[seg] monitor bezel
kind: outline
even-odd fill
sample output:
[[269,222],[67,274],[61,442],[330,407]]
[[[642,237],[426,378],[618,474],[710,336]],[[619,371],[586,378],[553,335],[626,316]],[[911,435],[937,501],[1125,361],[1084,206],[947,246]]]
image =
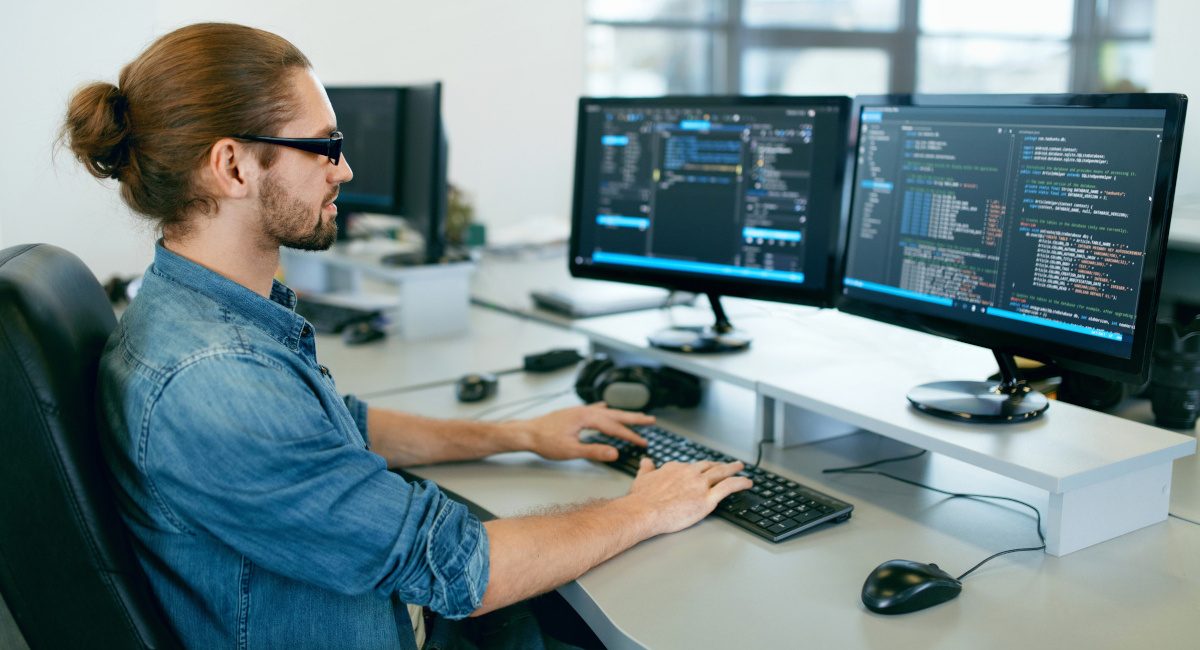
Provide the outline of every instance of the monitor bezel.
[[806,250],[806,254],[824,254],[825,280],[820,287],[811,288],[790,283],[764,280],[736,280],[707,275],[678,272],[640,267],[633,268],[579,263],[581,226],[583,215],[583,189],[586,158],[586,118],[588,105],[668,107],[674,106],[731,107],[755,105],[813,107],[834,107],[839,109],[836,150],[845,152],[851,102],[851,98],[843,96],[797,96],[673,95],[658,97],[583,97],[579,100],[576,142],[575,174],[571,232],[569,244],[569,271],[575,277],[661,287],[671,290],[781,302],[822,307],[832,306],[835,288],[839,283],[838,253],[845,210],[844,202],[845,166],[839,158],[834,170],[834,184],[837,190],[830,216],[839,222],[830,225],[827,241],[817,242],[825,250]]
[[1187,96],[1175,94],[939,95],[893,94],[856,97],[851,112],[851,128],[848,145],[854,162],[848,171],[847,187],[854,184],[857,172],[857,152],[861,112],[865,107],[886,106],[1013,108],[1047,107],[1059,108],[1157,109],[1165,111],[1163,134],[1154,186],[1146,251],[1135,316],[1135,329],[1129,358],[1049,341],[1036,337],[899,308],[867,299],[860,295],[848,296],[843,290],[854,231],[855,188],[849,188],[850,196],[844,205],[846,229],[840,270],[837,277],[835,307],[844,312],[1044,362],[1053,362],[1066,369],[1132,384],[1142,384],[1148,378],[1154,329],[1182,139]]

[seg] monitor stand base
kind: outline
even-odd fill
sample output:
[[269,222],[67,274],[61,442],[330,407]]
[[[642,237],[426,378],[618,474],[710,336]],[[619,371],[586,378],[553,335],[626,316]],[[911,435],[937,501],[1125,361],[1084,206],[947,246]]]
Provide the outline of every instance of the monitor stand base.
[[1023,384],[1018,392],[1004,392],[996,382],[964,381],[945,381],[926,384],[915,387],[908,392],[907,397],[917,409],[935,416],[963,421],[995,423],[1004,423],[1026,421],[1040,416],[1048,406],[1048,398]]
[[711,326],[677,326],[658,331],[648,337],[650,345],[667,350],[689,353],[720,353],[744,350],[750,346],[751,337],[735,329],[729,321],[721,305],[718,294],[709,293],[707,296],[715,316],[715,323]]
[[746,349],[750,344],[752,338],[734,329],[723,333],[709,326],[696,326],[694,327],[677,327],[661,330],[649,336],[649,342],[651,346],[674,351],[692,353],[715,353],[736,351]]
[[1010,354],[994,351],[1001,373],[1001,381],[952,381],[936,382],[917,386],[908,392],[907,397],[914,407],[929,414],[953,420],[989,423],[1012,423],[1030,420],[1043,414],[1048,407],[1050,401],[1044,395],[1018,380],[1015,362]]

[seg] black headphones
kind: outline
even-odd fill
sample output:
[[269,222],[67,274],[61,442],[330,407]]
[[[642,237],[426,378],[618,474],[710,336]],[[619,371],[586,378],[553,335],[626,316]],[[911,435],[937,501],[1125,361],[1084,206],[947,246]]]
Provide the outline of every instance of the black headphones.
[[596,354],[581,370],[576,380],[576,393],[587,403],[603,401],[613,408],[635,411],[646,411],[665,406],[695,407],[701,400],[701,383],[699,377],[667,367],[633,366],[618,366],[605,354]]

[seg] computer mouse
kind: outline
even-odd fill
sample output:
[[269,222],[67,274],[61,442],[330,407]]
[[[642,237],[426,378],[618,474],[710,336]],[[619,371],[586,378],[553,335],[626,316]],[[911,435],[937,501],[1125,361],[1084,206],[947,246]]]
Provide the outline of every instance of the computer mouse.
[[459,378],[455,385],[456,394],[459,401],[464,402],[475,402],[480,401],[495,394],[498,387],[498,380],[495,374],[488,373],[472,373]]
[[891,615],[918,611],[954,599],[962,590],[962,583],[935,565],[905,560],[891,560],[880,565],[871,572],[864,583],[861,596],[864,605],[873,612]]
[[359,321],[345,326],[342,333],[344,343],[348,345],[357,345],[366,343],[380,339],[385,336],[385,332],[381,329],[369,321]]

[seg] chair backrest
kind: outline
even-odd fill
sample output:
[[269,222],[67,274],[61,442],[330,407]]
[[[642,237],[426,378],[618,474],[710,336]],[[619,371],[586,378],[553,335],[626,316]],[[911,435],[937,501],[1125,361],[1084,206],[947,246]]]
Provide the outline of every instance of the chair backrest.
[[110,473],[101,451],[96,403],[98,360],[117,319],[102,287],[81,260],[63,249],[36,243],[0,250],[0,591],[30,648],[180,648],[152,594],[146,577],[133,554],[128,533],[118,513]]

